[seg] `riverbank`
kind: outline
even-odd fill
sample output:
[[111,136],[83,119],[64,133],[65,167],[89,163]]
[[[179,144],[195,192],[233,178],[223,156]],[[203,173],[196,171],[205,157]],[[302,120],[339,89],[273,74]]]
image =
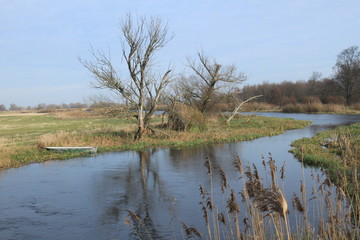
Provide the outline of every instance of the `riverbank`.
[[288,119],[273,118],[254,116],[241,116],[233,120],[229,125],[225,124],[223,119],[214,118],[209,120],[206,129],[193,129],[188,132],[176,132],[163,127],[165,119],[160,116],[154,117],[151,124],[157,135],[148,133],[141,141],[133,142],[133,132],[136,127],[135,122],[130,119],[106,118],[90,113],[79,112],[68,114],[37,114],[0,115],[0,169],[18,167],[29,164],[42,162],[54,159],[66,159],[83,155],[79,153],[56,153],[47,151],[43,148],[52,146],[65,147],[70,146],[74,147],[97,146],[99,152],[111,151],[140,150],[153,147],[163,147],[184,148],[203,144],[250,140],[261,137],[281,134],[286,130],[306,127],[311,122]]
[[297,140],[292,143],[294,153],[297,158],[304,162],[304,164],[312,166],[321,167],[333,171],[350,167],[355,165],[360,166],[360,122],[349,126],[341,126],[334,129],[321,132],[310,138],[304,138]]
[[242,109],[243,111],[248,112],[258,111],[263,112],[275,112],[292,113],[296,113],[329,114],[360,114],[360,104],[354,104],[350,106],[347,106],[343,104],[324,104],[319,102],[301,103],[289,103],[281,106],[262,102],[253,102],[251,103],[247,103]]
[[[292,143],[293,148],[292,151],[296,157],[306,165],[320,167],[325,169],[331,181],[337,185],[345,195],[349,197],[355,208],[354,213],[359,218],[360,214],[360,181],[359,177],[360,171],[360,122],[349,126],[341,126],[334,129],[318,133],[313,138],[304,138],[297,140]],[[357,223],[359,223],[360,219],[357,218]]]

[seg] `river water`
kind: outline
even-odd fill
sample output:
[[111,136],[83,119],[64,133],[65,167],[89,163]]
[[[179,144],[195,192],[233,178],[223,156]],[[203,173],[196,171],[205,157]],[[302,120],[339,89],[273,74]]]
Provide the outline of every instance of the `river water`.
[[[198,188],[200,184],[206,189],[210,189],[210,180],[204,168],[204,162],[206,158],[210,159],[215,169],[223,169],[227,174],[229,184],[239,192],[242,189],[238,179],[239,175],[234,171],[232,163],[234,156],[238,155],[246,165],[255,163],[262,175],[261,161],[271,155],[279,169],[286,160],[285,182],[286,196],[290,200],[293,192],[299,192],[300,180],[310,181],[310,175],[319,173],[318,169],[306,168],[302,172],[300,163],[289,152],[291,141],[304,137],[312,137],[315,133],[341,125],[345,125],[360,121],[360,115],[350,115],[259,113],[258,115],[299,119],[313,121],[311,125],[303,129],[290,130],[281,135],[261,138],[251,141],[209,145],[179,150],[166,148],[152,149],[142,152],[129,151],[100,154],[96,156],[72,159],[64,161],[53,161],[0,171],[0,239],[12,239],[43,240],[54,239],[81,240],[137,239],[137,233],[146,238],[147,234],[142,227],[135,229],[124,223],[130,209],[141,217],[148,232],[155,239],[183,239],[180,221],[196,227],[205,233],[203,214],[199,203],[201,199]],[[218,177],[214,175],[214,187],[219,189]]]

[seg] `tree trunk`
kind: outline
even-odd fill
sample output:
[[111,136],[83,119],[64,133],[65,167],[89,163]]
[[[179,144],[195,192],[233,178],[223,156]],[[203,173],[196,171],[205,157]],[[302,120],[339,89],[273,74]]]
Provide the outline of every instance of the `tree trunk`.
[[143,107],[141,105],[138,110],[137,121],[138,125],[138,129],[134,137],[134,141],[140,140],[145,133],[146,132],[146,128],[145,124],[144,117]]

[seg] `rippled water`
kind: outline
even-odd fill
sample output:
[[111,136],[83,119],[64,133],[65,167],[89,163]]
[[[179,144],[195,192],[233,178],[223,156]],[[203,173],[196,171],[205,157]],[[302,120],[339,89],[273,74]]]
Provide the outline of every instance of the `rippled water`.
[[[128,215],[126,210],[134,211],[143,218],[147,229],[155,239],[182,239],[180,221],[204,229],[203,215],[199,204],[200,198],[198,187],[201,183],[208,190],[210,183],[204,168],[205,157],[211,159],[213,166],[225,170],[231,186],[241,190],[238,180],[238,176],[233,170],[232,161],[234,155],[239,155],[245,164],[255,163],[260,169],[262,157],[268,158],[270,152],[280,167],[286,160],[286,179],[285,183],[286,195],[289,199],[293,192],[299,192],[299,183],[302,178],[301,167],[298,161],[288,152],[292,141],[302,137],[311,137],[317,132],[331,128],[360,121],[360,115],[325,115],[263,113],[258,115],[309,120],[313,121],[312,125],[303,129],[291,130],[279,136],[261,138],[253,141],[210,145],[180,150],[170,149],[153,149],[142,152],[113,152],[85,158],[79,158],[62,161],[50,161],[40,164],[34,164],[16,169],[0,171],[0,239],[77,239],[123,239],[136,238],[136,234],[130,226],[124,224],[124,220]],[[306,168],[304,173],[306,182],[316,169]],[[219,183],[215,181],[214,186],[218,189]]]

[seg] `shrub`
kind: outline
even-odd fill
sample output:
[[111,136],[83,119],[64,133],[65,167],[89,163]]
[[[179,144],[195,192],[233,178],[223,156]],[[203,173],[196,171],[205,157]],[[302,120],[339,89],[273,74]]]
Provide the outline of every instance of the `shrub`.
[[192,128],[196,129],[197,131],[206,129],[206,124],[207,122],[205,117],[203,113],[200,112],[200,111],[189,106],[181,103],[176,103],[170,111],[169,110],[168,126],[170,129],[178,131],[187,131],[191,129]]

